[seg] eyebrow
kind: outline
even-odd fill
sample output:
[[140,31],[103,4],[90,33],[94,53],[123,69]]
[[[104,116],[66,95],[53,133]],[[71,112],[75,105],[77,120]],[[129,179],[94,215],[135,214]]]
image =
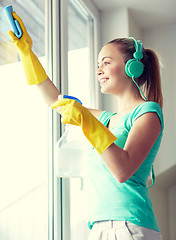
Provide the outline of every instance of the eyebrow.
[[[103,57],[101,61],[102,61],[106,58],[108,58],[113,59],[110,57],[107,56]],[[99,63],[99,62],[98,61],[98,63]]]

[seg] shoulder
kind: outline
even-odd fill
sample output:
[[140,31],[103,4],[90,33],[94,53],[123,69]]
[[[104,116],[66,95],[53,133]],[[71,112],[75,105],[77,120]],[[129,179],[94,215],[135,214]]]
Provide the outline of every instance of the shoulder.
[[147,119],[149,120],[147,121],[151,121],[155,119],[159,119],[161,126],[162,131],[164,127],[163,113],[161,108],[159,104],[155,102],[151,101],[149,101],[144,103],[143,103],[136,107],[132,113],[131,117],[132,123],[132,124],[140,117]]
[[93,116],[97,118],[100,122],[106,126],[108,125],[106,124],[108,124],[111,117],[115,114],[117,113],[111,113],[107,111],[98,110],[92,109],[88,109]]
[[99,118],[103,111],[102,110],[92,109],[88,108],[90,109],[88,109],[91,114],[98,119],[99,119]]

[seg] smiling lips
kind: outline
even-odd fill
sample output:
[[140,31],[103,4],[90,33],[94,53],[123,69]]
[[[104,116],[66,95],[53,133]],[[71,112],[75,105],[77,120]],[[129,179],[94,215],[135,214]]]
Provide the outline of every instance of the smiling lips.
[[103,78],[98,81],[100,81],[100,85],[102,85],[110,78]]

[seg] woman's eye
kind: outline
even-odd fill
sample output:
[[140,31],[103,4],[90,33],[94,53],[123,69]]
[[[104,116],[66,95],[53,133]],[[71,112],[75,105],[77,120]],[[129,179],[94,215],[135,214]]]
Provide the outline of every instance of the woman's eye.
[[[103,62],[103,63],[105,66],[111,63],[109,62]],[[101,67],[98,65],[97,68],[98,69]]]

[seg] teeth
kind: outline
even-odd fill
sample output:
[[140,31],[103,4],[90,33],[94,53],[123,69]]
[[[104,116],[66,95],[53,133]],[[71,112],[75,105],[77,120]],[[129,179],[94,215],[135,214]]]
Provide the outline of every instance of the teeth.
[[100,84],[102,84],[108,80],[109,79],[101,79],[100,82]]

